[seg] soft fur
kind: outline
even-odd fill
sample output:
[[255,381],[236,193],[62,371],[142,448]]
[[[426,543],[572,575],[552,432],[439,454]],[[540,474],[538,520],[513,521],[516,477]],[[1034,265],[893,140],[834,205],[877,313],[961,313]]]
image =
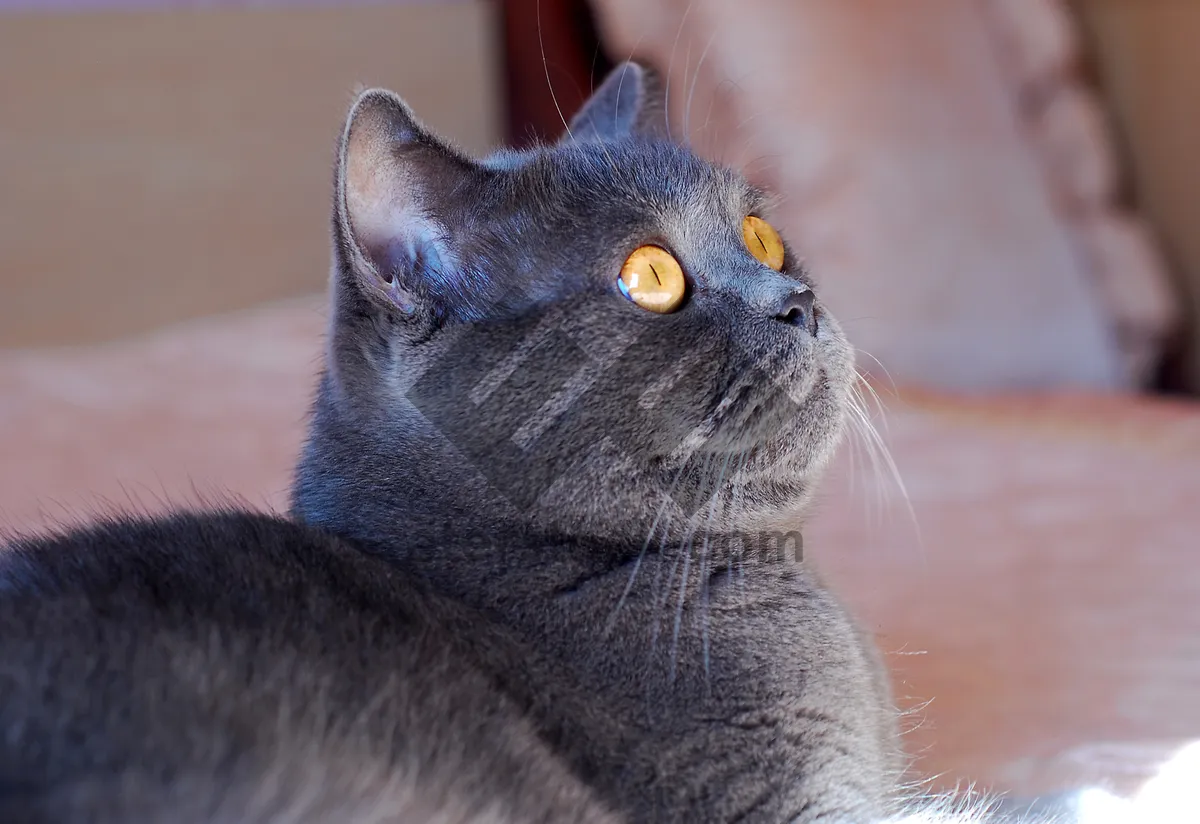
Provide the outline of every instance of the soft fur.
[[[851,349],[819,300],[803,319],[787,309],[813,285],[790,248],[782,273],[763,266],[745,251],[740,221],[768,208],[764,193],[666,139],[662,100],[653,74],[629,63],[602,85],[560,144],[473,161],[426,131],[396,95],[371,89],[355,101],[340,142],[335,182],[329,347],[288,519],[235,511],[101,523],[87,529],[15,542],[0,563],[0,820],[30,822],[657,822],[872,822],[900,812],[900,768],[892,705],[875,652],[802,560],[764,549],[757,537],[794,527],[842,433],[853,372]],[[646,242],[670,248],[691,279],[687,303],[670,316],[645,312],[619,294],[615,278],[627,254]]]

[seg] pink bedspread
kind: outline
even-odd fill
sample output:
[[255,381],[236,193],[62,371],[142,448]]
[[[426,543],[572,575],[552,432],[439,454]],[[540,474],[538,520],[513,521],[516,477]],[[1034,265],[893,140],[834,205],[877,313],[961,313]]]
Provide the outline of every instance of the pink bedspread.
[[[888,401],[887,436],[910,498],[914,519],[899,492],[846,447],[806,538],[806,553],[877,635],[892,668],[900,701],[910,709],[908,745],[923,772],[942,775],[941,786],[965,780],[1026,793],[1096,779],[1122,786],[1150,771],[1170,748],[1200,735],[1200,407],[1126,398],[1064,397],[958,400],[908,393]],[[257,507],[282,509],[321,352],[322,302],[315,298],[178,327],[143,339],[88,350],[0,352],[0,526],[20,530],[81,519],[98,510],[160,510],[164,505],[238,497]]]

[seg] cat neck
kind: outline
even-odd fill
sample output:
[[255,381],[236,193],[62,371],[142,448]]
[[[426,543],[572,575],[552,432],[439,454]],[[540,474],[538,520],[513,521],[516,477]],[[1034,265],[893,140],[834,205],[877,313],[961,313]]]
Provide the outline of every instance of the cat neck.
[[722,568],[760,560],[800,560],[803,541],[797,529],[749,528],[722,515],[730,506],[692,503],[681,508],[677,486],[675,499],[666,501],[660,493],[664,483],[631,469],[625,457],[596,451],[585,460],[573,462],[556,477],[535,479],[531,486],[513,486],[511,479],[530,480],[525,466],[481,466],[415,413],[380,424],[381,416],[359,413],[340,405],[326,378],[315,406],[310,437],[299,462],[292,496],[294,516],[434,577],[457,581],[467,588],[553,591],[570,589],[577,581],[597,578],[641,558],[668,559]]

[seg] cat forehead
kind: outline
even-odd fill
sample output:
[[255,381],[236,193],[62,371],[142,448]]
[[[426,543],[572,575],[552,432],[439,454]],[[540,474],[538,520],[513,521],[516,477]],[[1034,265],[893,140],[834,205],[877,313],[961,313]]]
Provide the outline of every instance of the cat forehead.
[[660,218],[733,217],[763,210],[769,197],[732,170],[707,162],[682,146],[667,142],[634,139],[609,142],[569,141],[552,147],[495,155],[485,163],[494,169],[517,173],[532,203],[541,200],[555,209],[594,211],[609,207],[646,213]]

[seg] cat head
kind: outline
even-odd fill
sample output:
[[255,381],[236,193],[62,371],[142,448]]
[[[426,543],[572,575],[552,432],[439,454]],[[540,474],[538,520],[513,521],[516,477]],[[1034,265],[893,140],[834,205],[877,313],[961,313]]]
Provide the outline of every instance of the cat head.
[[650,69],[628,62],[610,74],[556,144],[473,160],[426,129],[399,97],[384,90],[367,90],[352,105],[339,147],[333,221],[332,317],[327,368],[294,494],[298,515],[359,537],[386,536],[389,523],[423,517],[455,521],[505,519],[572,534],[648,536],[647,530],[759,528],[790,514],[806,499],[842,432],[853,371],[851,351],[796,255],[767,222],[768,198],[733,171],[710,163],[670,140],[660,84]]

